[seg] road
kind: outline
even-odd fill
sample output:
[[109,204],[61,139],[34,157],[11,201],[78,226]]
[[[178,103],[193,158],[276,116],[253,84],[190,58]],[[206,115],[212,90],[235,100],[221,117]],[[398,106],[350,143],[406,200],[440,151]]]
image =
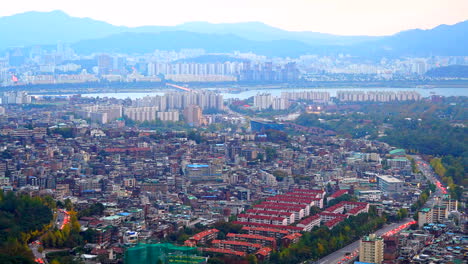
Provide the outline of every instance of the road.
[[34,256],[34,259],[36,263],[47,263],[46,259],[45,258],[45,253],[40,253],[39,250],[40,245],[41,247],[41,243],[39,240],[35,240],[37,241],[34,241],[28,245],[32,252]]
[[[30,249],[34,255],[34,259],[36,263],[48,263],[45,257],[45,252],[40,253],[39,251],[39,247],[41,246],[40,238],[38,238],[38,239],[32,242],[28,245]],[[63,229],[66,224],[69,223],[70,219],[69,213],[65,210],[59,209],[57,212],[57,216],[53,226],[59,229]],[[47,233],[46,231],[44,234]]]
[[447,194],[447,190],[445,186],[441,183],[439,178],[430,165],[426,161],[422,160],[420,156],[416,155],[412,155],[416,162],[417,167],[423,174],[426,178],[428,180],[437,187],[435,192],[431,193],[431,197],[428,200],[425,205],[427,207],[431,207],[435,202],[435,198],[437,197],[441,197]]
[[[348,262],[341,260],[346,257],[345,256],[346,253],[351,253],[355,252],[359,250],[359,240],[358,240],[337,251],[334,252],[321,259],[314,263],[321,264],[336,264],[342,262],[342,263],[346,263]],[[413,219],[407,218],[402,221],[397,223],[393,223],[389,225],[385,225],[384,227],[380,229],[375,232],[377,235],[381,235],[400,226],[409,222],[413,221]]]
[[63,229],[64,225],[68,223],[69,221],[69,213],[67,211],[60,209],[59,209],[57,213],[57,217],[55,225],[58,229]]
[[[303,263],[328,264],[333,264],[342,263],[344,264],[352,262],[354,256],[358,253],[359,249],[359,240],[352,243],[341,249],[336,251],[321,259],[316,262],[308,261]],[[426,206],[431,206],[435,201],[435,197],[439,197],[447,193],[446,188],[440,182],[439,178],[434,172],[431,166],[417,155],[412,156],[415,160],[418,168],[429,181],[437,186],[436,192],[432,193],[430,199],[426,202]],[[413,219],[408,218],[398,223],[394,223],[387,225],[380,229],[375,232],[377,235],[381,235],[400,226],[413,221]],[[351,259],[346,259],[346,254],[351,254]]]

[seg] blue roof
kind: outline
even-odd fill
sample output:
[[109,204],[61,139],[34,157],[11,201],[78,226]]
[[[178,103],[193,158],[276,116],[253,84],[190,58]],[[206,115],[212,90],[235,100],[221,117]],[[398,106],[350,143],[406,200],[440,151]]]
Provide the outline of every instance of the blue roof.
[[120,212],[122,213],[118,213],[117,215],[126,216],[132,215],[130,213],[124,212]]
[[187,167],[192,168],[202,168],[209,167],[209,165],[201,164],[190,164],[192,165],[187,165]]

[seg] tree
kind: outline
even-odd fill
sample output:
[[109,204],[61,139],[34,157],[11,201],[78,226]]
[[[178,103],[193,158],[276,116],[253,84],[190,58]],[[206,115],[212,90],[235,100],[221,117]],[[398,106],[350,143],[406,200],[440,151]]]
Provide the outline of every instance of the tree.
[[400,220],[406,218],[408,215],[408,210],[405,208],[400,208],[397,212],[397,219]]
[[267,162],[271,162],[272,161],[277,157],[277,153],[276,149],[270,147],[266,147],[265,149],[266,159]]
[[433,158],[430,162],[431,165],[436,173],[442,177],[445,176],[446,170],[442,163],[442,159],[440,158]]
[[63,202],[65,202],[64,205],[65,205],[65,209],[68,211],[72,210],[73,206],[73,205],[70,199],[68,198]]

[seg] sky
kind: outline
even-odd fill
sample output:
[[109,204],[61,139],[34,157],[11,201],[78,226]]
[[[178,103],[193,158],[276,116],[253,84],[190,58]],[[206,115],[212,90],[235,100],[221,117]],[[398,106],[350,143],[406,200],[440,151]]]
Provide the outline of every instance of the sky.
[[257,21],[279,28],[292,31],[310,31],[343,35],[390,35],[405,30],[417,28],[424,29],[429,29],[441,24],[454,24],[468,19],[468,0],[16,0],[1,4],[0,16],[6,16],[29,11],[44,11],[61,10],[72,16],[79,17],[88,17],[117,25],[123,25],[132,27],[147,25],[161,25],[168,26],[197,21],[204,21],[214,23],[227,23]]

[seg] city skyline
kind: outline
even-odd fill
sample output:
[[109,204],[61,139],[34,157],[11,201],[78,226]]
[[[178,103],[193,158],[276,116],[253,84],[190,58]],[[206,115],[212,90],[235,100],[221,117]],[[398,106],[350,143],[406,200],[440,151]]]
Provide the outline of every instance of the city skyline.
[[20,0],[14,5],[5,5],[0,12],[0,17],[31,11],[43,11],[61,10],[72,16],[81,17],[86,17],[107,22],[116,25],[123,25],[131,27],[150,25],[171,26],[189,22],[200,21],[215,23],[261,22],[272,26],[291,31],[309,31],[341,35],[367,35],[380,36],[394,34],[401,31],[418,28],[423,29],[430,29],[442,24],[454,24],[468,19],[468,2],[461,0],[452,0],[446,1],[438,0],[426,1],[418,0],[409,2],[400,0],[396,1],[377,1],[361,0],[352,2],[340,0],[325,1],[319,0],[310,1],[294,0],[287,5],[280,1],[238,1],[234,4],[227,1],[202,0],[196,2],[181,0],[162,3],[158,1],[136,0],[131,5],[126,1],[106,1],[92,2],[88,0],[78,2],[49,0],[39,2],[27,0]]

